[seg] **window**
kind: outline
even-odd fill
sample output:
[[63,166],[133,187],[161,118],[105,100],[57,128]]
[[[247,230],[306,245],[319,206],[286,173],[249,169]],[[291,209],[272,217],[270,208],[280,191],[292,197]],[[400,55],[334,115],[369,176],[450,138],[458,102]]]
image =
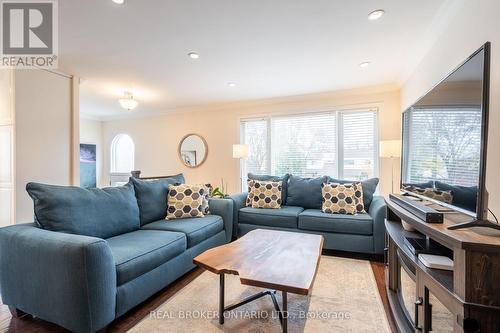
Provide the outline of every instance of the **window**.
[[246,119],[241,121],[241,141],[249,146],[249,158],[242,163],[242,186],[246,184],[246,173],[282,175],[286,173],[306,177],[316,177],[324,175],[345,179],[361,180],[376,176],[378,172],[378,145],[377,110],[359,110],[357,111],[343,111],[285,116],[277,116],[255,119]]
[[113,140],[111,144],[111,158],[110,169],[111,173],[130,173],[134,168],[134,162],[135,148],[134,143],[131,137],[125,134],[118,134]]
[[437,180],[453,184],[465,186],[474,186],[478,184],[480,163],[481,129],[480,125],[482,113],[481,109],[469,107],[458,107],[452,108],[414,109],[404,117],[404,141],[407,145],[404,158],[407,162],[404,171],[406,183],[421,183],[432,180]]
[[306,116],[302,115],[273,118],[271,122],[271,149],[272,153],[271,164],[271,173],[278,175],[289,173],[299,176],[310,177],[314,177],[322,175],[337,175],[337,131],[336,127],[335,114],[315,114]]
[[268,154],[268,121],[265,119],[256,119],[241,122],[241,129],[242,143],[249,145],[249,156],[242,165],[245,177],[248,172],[259,174],[266,174],[270,168]]
[[377,112],[346,112],[341,114],[342,128],[343,150],[342,154],[343,158],[339,178],[344,179],[357,179],[361,180],[370,178],[378,175],[378,141],[376,128]]

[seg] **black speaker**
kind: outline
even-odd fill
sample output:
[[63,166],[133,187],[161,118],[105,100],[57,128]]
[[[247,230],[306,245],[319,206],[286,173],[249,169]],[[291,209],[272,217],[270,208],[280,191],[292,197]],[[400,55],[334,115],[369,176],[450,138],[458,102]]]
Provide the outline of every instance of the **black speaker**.
[[444,218],[443,214],[423,204],[419,201],[416,201],[404,196],[395,194],[390,194],[389,197],[393,202],[402,207],[410,212],[414,215],[423,220],[427,223],[443,223]]

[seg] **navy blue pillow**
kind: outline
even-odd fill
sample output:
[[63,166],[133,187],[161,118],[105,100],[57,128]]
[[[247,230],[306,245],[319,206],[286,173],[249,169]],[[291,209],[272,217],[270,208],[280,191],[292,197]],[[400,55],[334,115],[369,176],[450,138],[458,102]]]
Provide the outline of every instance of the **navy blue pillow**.
[[472,212],[476,212],[477,206],[478,186],[473,186],[469,187],[456,185],[450,185],[444,182],[436,181],[435,185],[438,190],[451,191],[453,196],[452,204],[454,205]]
[[[370,205],[373,199],[374,193],[375,192],[379,182],[379,178],[370,178],[361,182],[363,190],[363,199],[366,212],[367,211],[368,211]],[[342,184],[349,183],[358,182],[360,181],[352,180],[342,180],[334,179],[330,177],[328,177],[328,182],[330,182]]]
[[309,209],[321,209],[322,205],[322,192],[321,185],[327,182],[327,177],[325,176],[314,178],[304,178],[291,175],[289,179],[286,204],[288,206],[297,206]]
[[403,186],[414,186],[423,189],[430,188],[434,188],[434,181],[427,181],[429,182],[421,183],[404,183]]
[[286,205],[288,182],[290,175],[288,174],[283,175],[285,176],[279,176],[261,175],[257,175],[252,173],[248,173],[248,179],[262,181],[272,181],[277,182],[282,181],[281,203],[281,205]]
[[139,208],[134,193],[134,188],[130,183],[124,186],[99,189],[99,188],[86,189],[82,187],[49,185],[37,183],[27,183],[26,190],[34,202],[34,209],[37,223],[44,229],[59,232],[96,237],[104,239],[139,229]]
[[184,178],[182,174],[171,177],[173,178],[167,178],[151,180],[141,180],[130,176],[130,183],[132,183],[135,189],[135,194],[139,206],[140,214],[140,224],[142,226],[148,223],[166,218],[167,211],[168,185],[184,183]]

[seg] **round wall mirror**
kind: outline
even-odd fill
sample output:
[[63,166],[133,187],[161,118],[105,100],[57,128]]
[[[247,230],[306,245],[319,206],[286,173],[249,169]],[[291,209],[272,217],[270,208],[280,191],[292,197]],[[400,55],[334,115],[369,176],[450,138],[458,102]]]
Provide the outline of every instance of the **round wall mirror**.
[[199,135],[195,134],[188,134],[181,139],[178,150],[179,157],[181,161],[184,165],[188,167],[195,168],[203,164],[207,158],[208,152],[208,147],[206,142],[204,138]]

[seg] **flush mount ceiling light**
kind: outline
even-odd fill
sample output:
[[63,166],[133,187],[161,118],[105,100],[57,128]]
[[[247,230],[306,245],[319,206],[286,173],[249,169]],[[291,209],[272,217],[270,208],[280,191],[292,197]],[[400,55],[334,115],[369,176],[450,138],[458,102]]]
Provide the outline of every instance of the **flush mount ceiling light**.
[[368,19],[371,20],[377,20],[381,18],[385,13],[386,12],[382,9],[377,9],[368,14]]
[[228,82],[228,86],[231,87],[235,87],[236,85],[236,83],[234,82]]
[[122,5],[120,4],[124,4],[125,0],[112,0],[114,3]]
[[199,59],[199,57],[200,57],[198,53],[194,52],[189,52],[188,55],[191,59]]
[[368,61],[364,62],[362,62],[358,65],[362,68],[365,68],[369,66],[371,63]]
[[123,98],[119,99],[118,102],[120,103],[121,107],[127,110],[128,111],[130,111],[134,109],[138,106],[138,101],[134,99],[133,95],[131,92],[125,91],[124,94]]

